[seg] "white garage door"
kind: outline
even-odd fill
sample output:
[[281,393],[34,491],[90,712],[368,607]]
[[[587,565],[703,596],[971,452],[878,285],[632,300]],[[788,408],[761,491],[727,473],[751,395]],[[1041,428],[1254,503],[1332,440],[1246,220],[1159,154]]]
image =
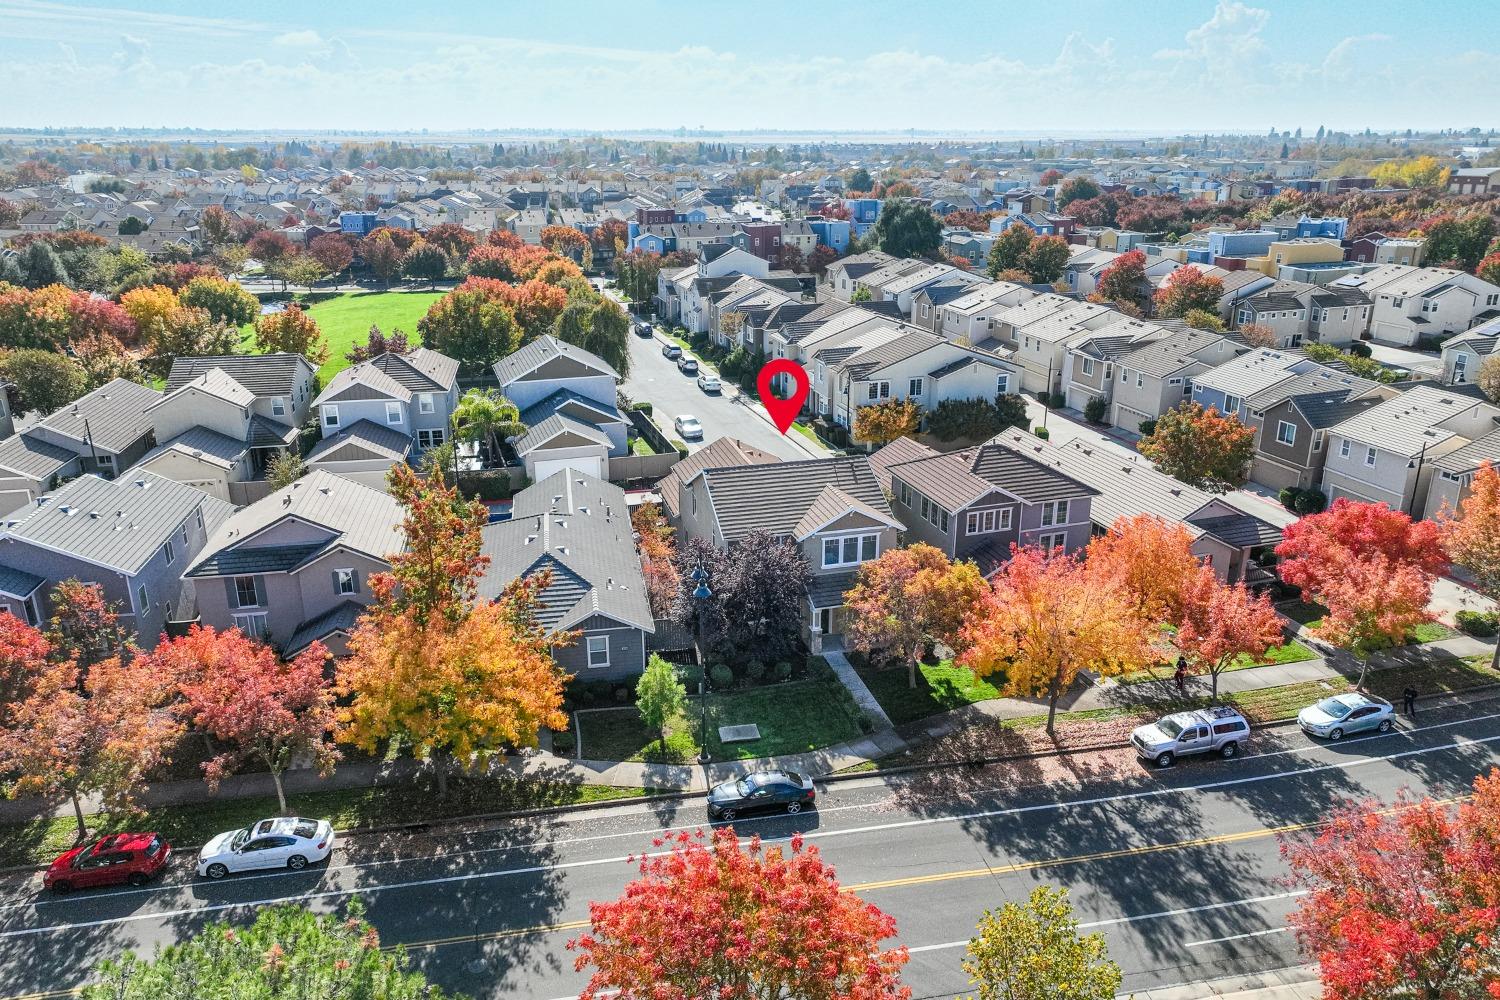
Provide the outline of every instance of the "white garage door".
[[535,481],[539,482],[560,470],[570,468],[602,479],[601,460],[596,456],[578,457],[567,459],[543,460],[536,463]]

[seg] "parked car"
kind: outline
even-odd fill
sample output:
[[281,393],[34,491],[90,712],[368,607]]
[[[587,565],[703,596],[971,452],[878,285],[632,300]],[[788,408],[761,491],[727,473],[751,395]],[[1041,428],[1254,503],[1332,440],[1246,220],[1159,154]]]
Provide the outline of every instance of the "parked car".
[[696,417],[687,414],[677,416],[674,421],[674,427],[678,436],[685,440],[701,440],[703,436],[703,427]]
[[722,392],[722,384],[717,376],[705,373],[698,374],[697,381],[698,388],[705,393],[716,394]]
[[1132,732],[1131,741],[1139,757],[1162,767],[1170,766],[1178,756],[1215,753],[1227,759],[1235,756],[1249,732],[1249,723],[1238,710],[1223,705],[1207,709],[1175,713],[1167,716],[1155,723],[1139,727]]
[[219,880],[232,872],[271,868],[287,868],[295,871],[302,870],[309,864],[324,860],[332,853],[335,839],[334,831],[328,821],[291,817],[277,817],[259,821],[246,828],[224,832],[212,838],[200,851],[197,867],[199,875]]
[[708,795],[707,809],[711,820],[732,820],[741,815],[779,810],[793,815],[815,804],[816,794],[811,778],[789,771],[767,770],[747,773],[734,780],[724,782],[714,787]]
[[642,321],[636,323],[635,328],[637,335],[643,338],[649,338],[653,336],[654,328],[650,322]]
[[1368,731],[1388,732],[1394,727],[1394,707],[1385,700],[1356,692],[1351,692],[1330,697],[1299,711],[1298,724],[1307,734],[1332,740],[1340,740],[1347,734]]
[[54,860],[43,875],[43,886],[62,895],[76,889],[124,884],[141,886],[160,873],[167,865],[171,855],[171,845],[157,832],[117,833],[69,850]]
[[699,368],[698,361],[694,358],[690,356],[684,355],[677,360],[678,368],[681,373],[691,375],[697,375]]
[[663,356],[671,360],[676,360],[682,356],[683,352],[681,347],[675,343],[669,343],[663,344],[662,351]]

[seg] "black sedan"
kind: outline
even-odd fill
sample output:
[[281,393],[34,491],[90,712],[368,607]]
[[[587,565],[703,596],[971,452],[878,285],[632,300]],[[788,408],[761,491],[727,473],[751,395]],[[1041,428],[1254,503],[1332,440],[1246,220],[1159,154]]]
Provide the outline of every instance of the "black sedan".
[[816,796],[812,779],[793,772],[768,770],[753,772],[715,786],[708,794],[708,816],[713,821],[730,821],[741,815],[774,811],[795,814],[813,806]]

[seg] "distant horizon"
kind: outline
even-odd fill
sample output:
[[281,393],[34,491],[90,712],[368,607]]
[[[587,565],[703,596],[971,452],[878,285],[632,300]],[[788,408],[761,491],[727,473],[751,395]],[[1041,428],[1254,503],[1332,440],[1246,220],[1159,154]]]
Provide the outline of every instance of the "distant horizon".
[[1061,137],[1079,134],[1161,137],[1284,130],[1401,131],[1420,120],[1429,128],[1488,129],[1496,117],[1489,97],[1500,85],[1500,6],[1437,0],[1418,6],[1395,1],[1189,0],[1145,11],[1110,0],[1075,0],[1064,19],[1042,4],[867,0],[858,7],[760,0],[754,24],[679,0],[639,0],[630,6],[590,0],[561,5],[463,0],[425,10],[391,0],[367,0],[353,19],[336,6],[264,0],[250,12],[220,0],[154,0],[110,6],[65,0],[0,0],[0,59],[8,68],[6,112],[10,129],[151,130],[207,129],[284,134],[323,132],[396,133],[485,131],[697,136],[707,122],[734,122],[707,130],[714,135],[853,133],[882,135]]

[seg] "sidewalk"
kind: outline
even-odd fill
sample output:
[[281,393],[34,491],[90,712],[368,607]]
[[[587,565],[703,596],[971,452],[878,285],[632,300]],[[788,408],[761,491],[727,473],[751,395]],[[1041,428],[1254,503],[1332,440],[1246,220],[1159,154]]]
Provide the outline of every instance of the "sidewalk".
[[1131,994],[1135,1000],[1207,1000],[1212,997],[1221,1000],[1318,1000],[1322,993],[1316,966],[1302,966],[1292,968],[1149,990]]

